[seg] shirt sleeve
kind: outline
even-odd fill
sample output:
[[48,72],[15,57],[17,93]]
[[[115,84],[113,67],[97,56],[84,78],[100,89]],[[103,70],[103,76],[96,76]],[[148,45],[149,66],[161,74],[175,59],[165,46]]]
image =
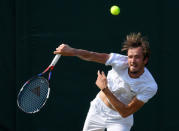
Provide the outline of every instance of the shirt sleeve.
[[109,58],[106,62],[105,65],[108,66],[109,65],[113,67],[114,68],[122,69],[128,67],[128,57],[127,56],[115,53],[110,53],[110,57]]
[[136,99],[143,101],[144,103],[148,102],[149,98],[150,99],[156,94],[157,90],[157,85],[152,86],[154,87],[150,87],[144,88],[138,93],[136,97],[138,98]]

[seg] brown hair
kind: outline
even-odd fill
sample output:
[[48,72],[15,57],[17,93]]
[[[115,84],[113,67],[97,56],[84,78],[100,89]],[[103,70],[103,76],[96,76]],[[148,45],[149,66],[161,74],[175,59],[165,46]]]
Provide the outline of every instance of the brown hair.
[[126,36],[126,40],[123,42],[123,46],[121,50],[124,51],[128,52],[128,49],[133,48],[142,47],[143,51],[144,59],[147,58],[151,57],[150,56],[150,50],[149,43],[147,39],[147,38],[142,36],[141,33],[130,33],[130,34]]

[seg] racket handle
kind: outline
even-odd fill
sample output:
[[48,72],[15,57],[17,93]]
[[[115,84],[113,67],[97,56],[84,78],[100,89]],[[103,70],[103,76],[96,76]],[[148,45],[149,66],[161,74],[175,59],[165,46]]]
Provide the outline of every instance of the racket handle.
[[55,66],[61,56],[61,54],[56,54],[54,58],[49,66],[49,67],[54,66]]

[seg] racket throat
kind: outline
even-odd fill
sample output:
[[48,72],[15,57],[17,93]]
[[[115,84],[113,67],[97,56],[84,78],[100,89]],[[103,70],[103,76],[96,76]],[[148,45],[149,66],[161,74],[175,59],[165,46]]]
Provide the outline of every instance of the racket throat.
[[54,68],[54,66],[51,66],[50,68],[51,72]]

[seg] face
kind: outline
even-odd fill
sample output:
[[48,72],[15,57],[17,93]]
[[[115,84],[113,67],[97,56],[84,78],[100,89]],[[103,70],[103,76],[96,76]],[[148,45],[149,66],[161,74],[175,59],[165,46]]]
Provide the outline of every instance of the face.
[[148,60],[147,58],[145,59],[144,59],[142,47],[138,47],[136,48],[132,48],[128,50],[128,60],[129,70],[129,74],[134,74],[139,75],[143,73],[144,71],[145,64],[146,64]]

